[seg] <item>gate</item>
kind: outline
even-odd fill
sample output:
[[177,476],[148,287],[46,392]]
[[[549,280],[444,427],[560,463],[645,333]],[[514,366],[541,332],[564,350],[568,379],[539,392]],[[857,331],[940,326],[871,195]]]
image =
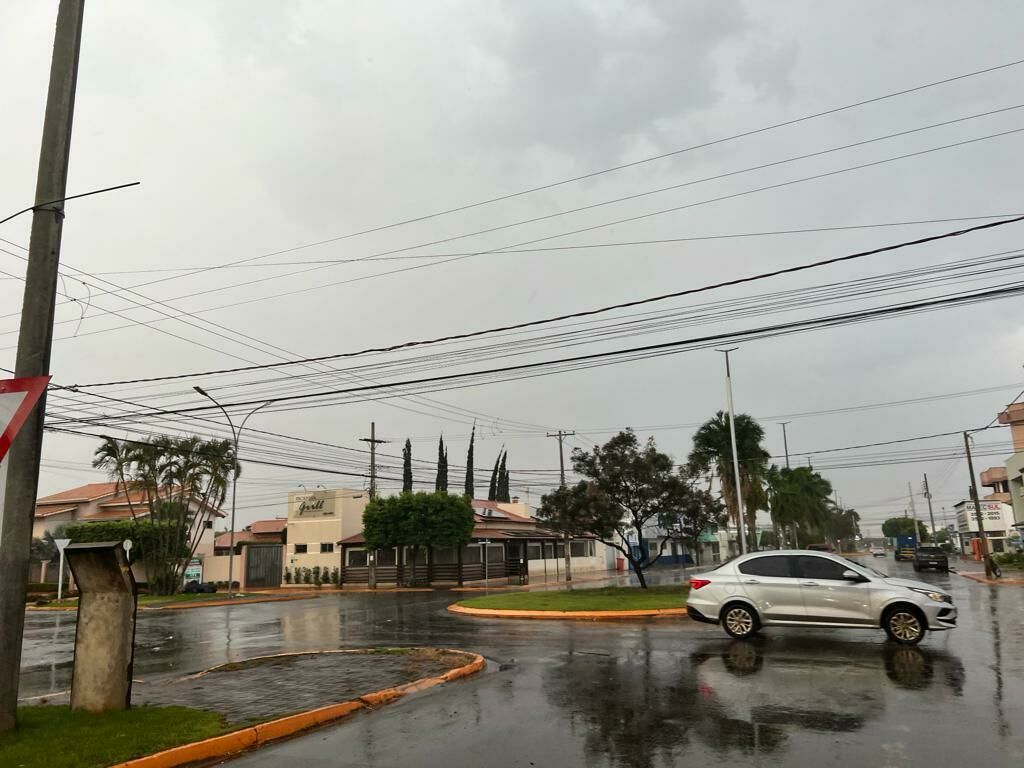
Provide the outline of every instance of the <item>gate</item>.
[[244,587],[249,588],[273,588],[280,587],[282,576],[282,546],[278,544],[266,544],[260,545],[248,544],[246,548],[246,577]]

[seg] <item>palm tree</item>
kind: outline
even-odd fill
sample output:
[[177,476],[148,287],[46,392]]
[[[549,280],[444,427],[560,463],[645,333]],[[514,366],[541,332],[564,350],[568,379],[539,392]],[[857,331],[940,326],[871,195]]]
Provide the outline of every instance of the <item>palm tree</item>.
[[130,483],[128,478],[132,473],[138,454],[134,444],[107,437],[103,442],[94,452],[93,467],[106,470],[111,479],[115,479],[115,491],[119,488],[124,491],[128,502],[129,510],[133,520],[137,518],[130,491],[136,486],[134,480]]
[[[715,416],[700,427],[694,435],[693,446],[688,458],[688,466],[692,475],[707,475],[709,491],[716,475],[719,481],[723,500],[730,518],[735,524],[738,517],[729,418],[723,411],[718,411]],[[756,541],[756,512],[767,507],[767,497],[764,484],[770,454],[763,448],[764,430],[758,422],[747,414],[737,414],[735,421],[737,452],[739,458],[741,491],[744,503],[747,532]]]
[[795,546],[808,543],[811,536],[828,539],[831,535],[833,524],[832,487],[828,480],[808,467],[782,468],[773,465],[767,472],[768,495],[773,523],[782,530],[790,532]]

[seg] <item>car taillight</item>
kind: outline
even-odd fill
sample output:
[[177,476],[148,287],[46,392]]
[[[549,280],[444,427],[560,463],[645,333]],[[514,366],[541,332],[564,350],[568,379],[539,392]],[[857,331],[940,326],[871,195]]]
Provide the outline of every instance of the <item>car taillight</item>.
[[711,583],[710,580],[704,579],[694,578],[689,580],[689,583],[692,589],[697,590]]

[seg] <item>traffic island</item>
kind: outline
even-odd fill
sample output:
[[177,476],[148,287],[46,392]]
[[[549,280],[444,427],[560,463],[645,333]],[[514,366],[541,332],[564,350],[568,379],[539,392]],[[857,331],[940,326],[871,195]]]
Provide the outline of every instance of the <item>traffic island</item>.
[[447,607],[450,612],[473,617],[515,619],[608,620],[664,618],[679,618],[687,616],[685,605],[689,587],[684,585],[663,585],[645,589],[638,587],[615,587],[537,592],[520,592],[489,595],[458,602]]
[[[97,768],[114,765],[118,768],[170,768],[232,755],[339,719],[363,709],[373,709],[412,693],[482,671],[485,662],[479,655],[455,650],[424,648],[387,648],[282,654],[255,658],[223,665],[175,680],[136,681],[131,710],[96,715],[69,711],[66,707],[38,706],[19,708],[20,731],[0,738],[0,764],[33,768]],[[68,748],[50,748],[66,742]]]

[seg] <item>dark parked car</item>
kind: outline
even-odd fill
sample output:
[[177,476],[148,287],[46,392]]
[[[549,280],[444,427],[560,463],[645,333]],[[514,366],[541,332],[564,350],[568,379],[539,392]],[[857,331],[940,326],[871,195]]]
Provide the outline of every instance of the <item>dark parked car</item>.
[[947,555],[940,547],[932,545],[921,545],[916,550],[913,557],[913,570],[918,571],[929,568],[939,570],[945,572],[949,572],[949,564]]
[[215,593],[217,590],[216,585],[211,582],[203,583],[193,580],[185,584],[181,592],[188,594],[209,593]]

